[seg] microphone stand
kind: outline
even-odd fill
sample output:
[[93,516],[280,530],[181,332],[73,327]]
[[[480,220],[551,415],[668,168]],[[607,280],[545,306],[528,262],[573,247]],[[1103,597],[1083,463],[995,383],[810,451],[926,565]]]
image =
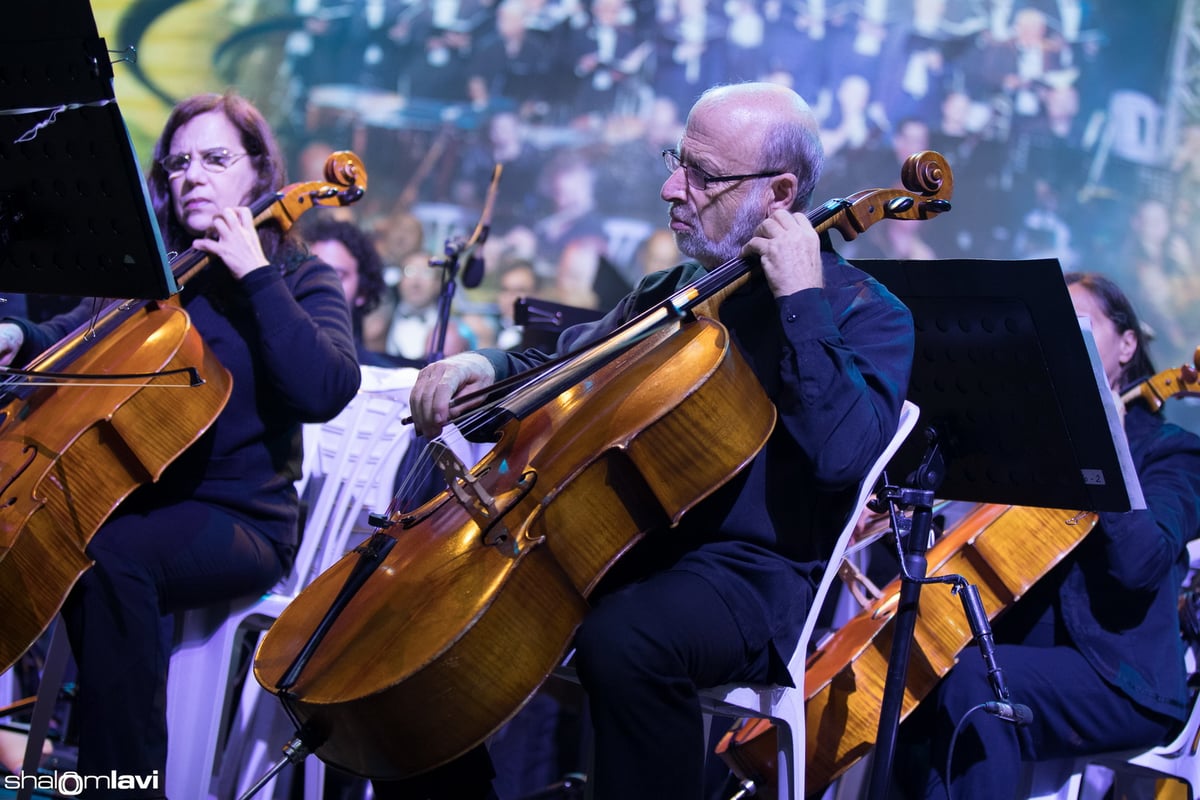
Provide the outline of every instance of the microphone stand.
[[[906,541],[900,549],[901,583],[891,650],[881,703],[879,722],[867,794],[868,800],[885,800],[889,791],[907,677],[907,671],[914,635],[921,588],[924,584],[941,583],[951,584],[951,593],[959,596],[969,625],[987,668],[989,681],[998,700],[985,705],[986,712],[1017,725],[1027,724],[1033,716],[1027,707],[1009,702],[1009,693],[995,655],[992,631],[977,587],[958,574],[927,577],[927,551],[932,525],[932,509],[936,487],[940,486],[946,470],[940,435],[933,425],[925,429],[927,447],[921,463],[910,478],[915,487],[885,487],[880,493],[879,502],[886,502],[892,511],[893,526],[898,538],[901,530],[907,528]],[[911,506],[913,510],[908,525],[898,524],[896,505]]]
[[924,462],[915,474],[919,489],[886,486],[880,494],[892,509],[894,519],[896,504],[913,506],[906,545],[900,552],[902,582],[894,622],[895,628],[881,703],[874,756],[871,766],[867,797],[871,800],[886,799],[892,772],[899,724],[907,678],[907,669],[913,640],[921,586],[930,580],[926,578],[928,538],[932,523],[933,487],[940,481],[941,469],[929,467],[933,459],[940,458],[935,447],[927,451]]
[[482,281],[484,270],[483,256],[479,250],[486,241],[490,230],[490,221],[503,165],[496,163],[494,169],[481,216],[470,238],[465,241],[460,237],[451,237],[446,240],[442,256],[430,258],[430,266],[444,268],[442,289],[439,299],[437,321],[426,355],[426,363],[432,363],[443,358],[445,354],[445,341],[448,329],[453,298],[455,294],[459,272],[463,270],[463,284],[468,288],[474,288]]
[[[430,266],[445,269],[438,305],[436,322],[427,347],[425,365],[443,359],[445,353],[445,342],[449,327],[452,304],[456,291],[459,272],[463,271],[463,283],[468,289],[478,286],[484,275],[484,262],[480,248],[487,239],[490,229],[490,221],[503,165],[496,163],[481,216],[470,238],[464,241],[461,237],[449,237],[444,244],[444,255],[430,258]],[[417,471],[429,441],[418,435],[414,429],[410,433],[407,448],[397,468],[397,475],[404,479],[405,497],[396,497],[397,509],[403,511],[414,508],[426,499],[424,495],[433,476],[429,472],[420,481],[408,479]]]
[[460,259],[468,244],[460,237],[451,237],[446,240],[444,247],[444,256],[432,257],[429,262],[431,267],[440,267],[444,270],[435,326],[431,336],[426,354],[426,363],[432,363],[443,358],[445,353],[445,340],[447,335],[452,304],[456,291],[458,275],[460,268]]

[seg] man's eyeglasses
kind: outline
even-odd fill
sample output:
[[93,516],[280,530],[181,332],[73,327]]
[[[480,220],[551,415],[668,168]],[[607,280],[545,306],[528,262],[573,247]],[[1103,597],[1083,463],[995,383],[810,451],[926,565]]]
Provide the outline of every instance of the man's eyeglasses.
[[665,167],[671,175],[682,166],[688,184],[696,189],[703,190],[707,189],[710,184],[730,182],[756,178],[775,177],[786,173],[784,171],[771,171],[749,174],[718,176],[711,175],[699,167],[682,161],[677,150],[673,149],[666,149],[661,152]]
[[[215,148],[202,151],[198,154],[199,163],[204,170],[211,173],[220,173],[225,171],[237,161],[248,154],[244,153],[234,153],[225,148]],[[170,178],[185,172],[192,160],[192,153],[173,153],[163,157],[158,163]]]

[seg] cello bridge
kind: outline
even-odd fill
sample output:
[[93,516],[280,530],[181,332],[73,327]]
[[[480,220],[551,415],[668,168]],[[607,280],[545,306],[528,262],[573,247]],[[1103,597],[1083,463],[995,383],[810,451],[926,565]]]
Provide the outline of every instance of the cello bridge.
[[506,555],[514,558],[519,555],[524,545],[523,538],[512,534],[504,517],[505,512],[527,493],[533,484],[532,473],[526,473],[513,489],[502,493],[499,498],[491,494],[480,479],[487,471],[476,475],[451,448],[436,440],[431,443],[435,453],[435,461],[441,470],[449,491],[484,534],[482,543],[496,548]]

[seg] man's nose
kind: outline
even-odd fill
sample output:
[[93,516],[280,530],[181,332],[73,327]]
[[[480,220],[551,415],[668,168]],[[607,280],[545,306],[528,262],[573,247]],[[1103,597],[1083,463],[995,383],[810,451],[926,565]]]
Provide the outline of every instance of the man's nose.
[[685,174],[685,170],[679,168],[669,175],[662,186],[660,192],[660,197],[665,201],[669,202],[674,199],[682,200],[686,199],[686,194],[687,186]]

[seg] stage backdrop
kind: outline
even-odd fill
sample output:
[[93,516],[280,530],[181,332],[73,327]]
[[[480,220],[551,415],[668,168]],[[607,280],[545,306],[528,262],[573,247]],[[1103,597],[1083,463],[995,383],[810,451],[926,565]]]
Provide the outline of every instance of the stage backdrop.
[[[672,145],[685,111],[698,92],[714,82],[762,78],[790,83],[814,104],[822,121],[829,165],[816,200],[895,182],[899,167],[893,153],[933,147],[948,156],[957,178],[954,211],[929,223],[892,225],[842,249],[849,256],[1021,258],[1056,255],[1066,269],[1103,270],[1129,290],[1155,333],[1154,354],[1159,367],[1191,361],[1200,333],[1193,311],[1200,300],[1200,226],[1193,224],[1200,201],[1200,123],[1167,113],[1176,2],[1017,0],[1011,13],[983,0],[868,0],[856,3],[810,3],[802,0],[284,0],[91,0],[98,25],[111,50],[137,47],[137,61],[116,65],[116,94],[143,162],[173,101],[196,92],[237,88],[267,113],[293,160],[293,177],[311,178],[303,149],[355,148],[367,163],[372,190],[360,213],[365,224],[400,205],[422,210],[435,252],[449,225],[471,223],[477,213],[490,156],[489,132],[504,119],[522,140],[523,155],[505,170],[496,235],[565,213],[556,179],[586,193],[594,221],[609,241],[605,271],[612,292],[638,276],[640,239],[665,224],[658,150]],[[547,242],[543,228],[537,258],[548,275],[568,268],[564,242]]]

